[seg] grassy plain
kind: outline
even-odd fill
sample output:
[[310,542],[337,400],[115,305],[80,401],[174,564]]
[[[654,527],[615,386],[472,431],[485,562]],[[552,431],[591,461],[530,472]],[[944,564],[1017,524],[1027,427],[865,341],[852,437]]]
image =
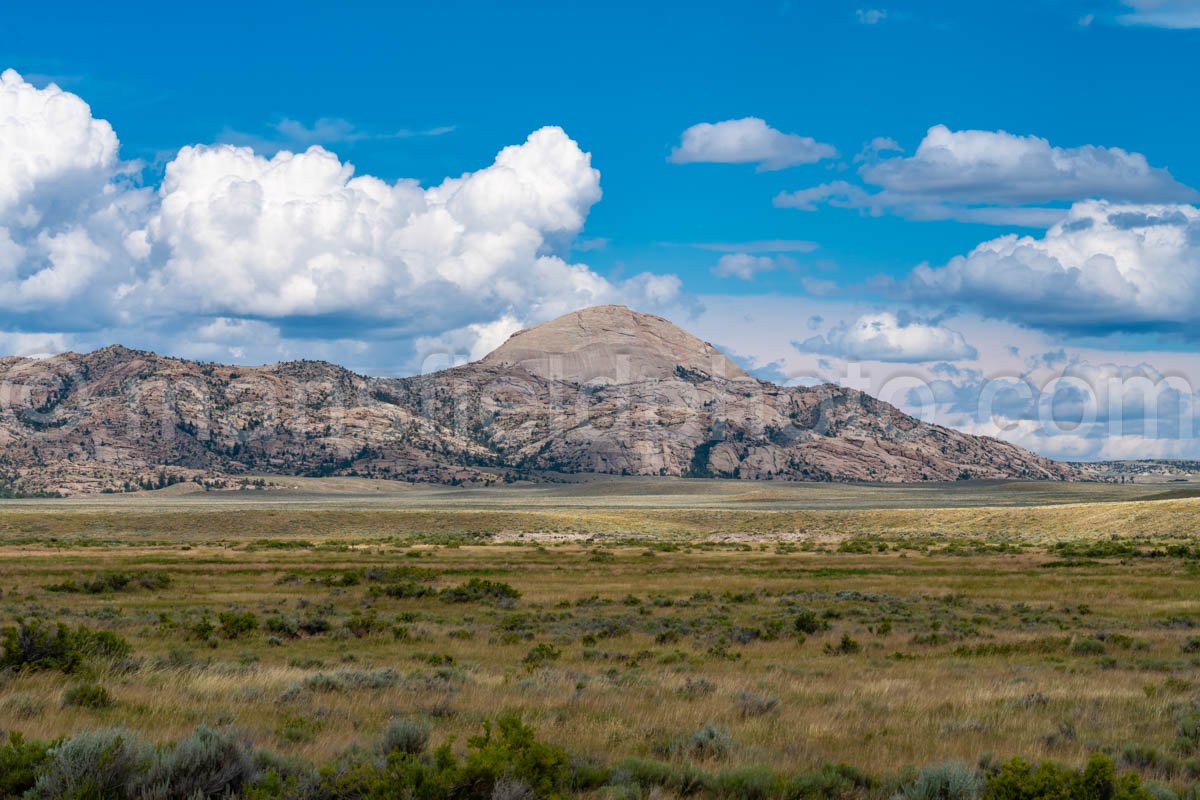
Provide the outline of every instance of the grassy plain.
[[[1189,785],[1200,767],[1179,734],[1181,720],[1200,707],[1200,499],[1189,486],[1022,484],[886,487],[610,480],[563,486],[460,490],[353,481],[289,482],[292,488],[267,492],[189,493],[180,487],[135,496],[0,502],[0,626],[36,619],[114,631],[133,645],[131,658],[90,665],[84,673],[21,670],[0,676],[0,728],[46,740],[107,724],[124,723],[157,741],[177,740],[202,722],[237,725],[259,746],[323,762],[353,743],[374,739],[392,716],[415,715],[430,722],[434,743],[473,736],[483,720],[516,710],[549,742],[610,764],[629,756],[799,770],[838,760],[878,773],[955,758],[972,763],[984,752],[1081,762],[1100,749],[1151,777]],[[105,686],[115,702],[99,709],[63,703],[67,691],[85,680]],[[697,749],[691,736],[711,722],[729,736],[720,753]],[[253,629],[238,631],[237,616],[253,615]],[[96,577],[128,576],[123,587]]]

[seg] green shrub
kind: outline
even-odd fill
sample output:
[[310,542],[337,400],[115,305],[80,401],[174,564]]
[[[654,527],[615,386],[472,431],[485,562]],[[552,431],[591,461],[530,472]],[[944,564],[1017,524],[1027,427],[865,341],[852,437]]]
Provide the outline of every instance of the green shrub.
[[1181,768],[1178,760],[1168,754],[1162,753],[1154,747],[1130,743],[1126,743],[1122,748],[1119,759],[1120,765],[1146,772],[1151,771],[1169,775],[1175,774]]
[[142,781],[143,787],[138,800],[174,800],[178,798],[216,798],[234,795],[245,785],[257,777],[258,771],[251,750],[232,729],[200,725],[194,732],[171,747],[160,750]]
[[384,753],[398,752],[413,755],[419,755],[426,750],[430,735],[429,727],[420,721],[410,718],[395,718],[389,721],[383,732],[378,748]]
[[708,781],[708,789],[715,798],[728,798],[732,800],[766,800],[779,797],[782,789],[782,781],[771,769],[764,767],[740,767],[719,770]]
[[221,635],[227,639],[236,639],[257,629],[258,623],[256,615],[251,612],[230,612],[221,612],[218,616]]
[[826,620],[820,619],[814,611],[802,608],[799,612],[793,624],[794,630],[798,633],[808,635],[813,635],[828,630],[829,624]]
[[201,641],[206,641],[215,635],[217,628],[205,614],[200,620],[189,627],[190,634]]
[[1076,640],[1070,645],[1069,652],[1074,655],[1105,655],[1106,649],[1104,642],[1093,638],[1085,638]]
[[1178,750],[1186,755],[1196,754],[1200,749],[1200,714],[1193,712],[1187,712],[1178,721],[1176,746]]
[[290,743],[303,743],[312,741],[321,730],[323,726],[320,720],[312,719],[291,711],[283,713],[277,721],[274,731],[275,735],[282,741]]
[[91,683],[85,683],[71,687],[64,692],[63,699],[63,706],[93,709],[111,708],[115,702],[108,690],[99,684]]
[[67,673],[75,672],[87,658],[102,658],[115,659],[127,657],[131,652],[131,647],[120,636],[108,631],[94,631],[83,626],[72,630],[61,622],[51,626],[37,619],[28,621],[20,620],[17,625],[0,630],[0,669],[31,670],[57,670]]
[[624,759],[613,771],[611,781],[614,785],[635,787],[647,790],[662,788],[681,796],[690,796],[705,790],[709,786],[708,774],[690,764],[674,765],[659,761],[637,758]]
[[44,588],[51,592],[74,593],[86,592],[92,594],[97,594],[123,591],[127,589],[164,589],[171,585],[171,578],[166,572],[143,572],[132,575],[119,572],[107,572],[97,574],[89,578],[78,581],[74,579],[67,579],[61,583],[48,585]]
[[783,795],[791,800],[831,800],[857,794],[871,786],[871,781],[859,770],[846,764],[833,764],[825,763],[819,770],[795,774],[788,781]]
[[561,657],[561,651],[555,645],[548,643],[539,643],[527,653],[522,662],[528,669],[532,670],[557,660]]
[[441,597],[444,601],[453,603],[474,602],[490,602],[499,603],[519,599],[521,595],[519,591],[507,583],[498,582],[476,578],[472,578],[465,583],[454,587],[448,587],[442,590]]
[[1200,636],[1189,636],[1181,645],[1182,652],[1187,653],[1200,653]]
[[386,624],[378,618],[374,611],[363,613],[355,611],[343,624],[344,629],[357,638],[364,638],[372,634],[381,632],[387,628]]
[[304,618],[299,624],[300,631],[308,635],[316,635],[328,632],[332,627],[330,622],[323,616],[315,615]]
[[12,732],[0,747],[0,798],[19,797],[34,786],[37,777],[48,757],[48,745],[34,741],[26,741],[20,733]]
[[123,728],[107,728],[79,734],[63,741],[52,747],[35,783],[32,796],[46,800],[82,800],[137,797],[142,777],[154,758],[154,748],[134,732]]
[[1025,759],[1015,758],[1005,763],[994,773],[987,777],[982,798],[986,800],[1125,800],[1155,800],[1142,785],[1136,773],[1130,773],[1117,777],[1112,760],[1101,754],[1094,754],[1083,771],[1074,770],[1051,761],[1045,761],[1035,766]]
[[267,617],[263,624],[270,633],[293,638],[297,637],[300,632],[300,624],[295,618],[280,614],[274,614]]
[[837,644],[827,643],[824,647],[825,652],[832,655],[847,655],[857,653],[861,651],[861,644],[849,636],[849,634],[843,634],[841,638]]
[[389,597],[399,599],[413,599],[426,597],[438,594],[434,588],[415,581],[407,581],[402,583],[392,584],[381,588],[377,587],[371,587],[371,595],[383,594]]
[[534,729],[524,724],[517,715],[499,716],[494,725],[485,721],[483,734],[468,740],[468,753],[462,768],[462,781],[464,786],[469,787],[467,796],[485,800],[500,779],[506,777],[524,781],[536,797],[552,796],[562,791],[568,784],[571,776],[566,751],[538,741]]
[[974,768],[960,762],[946,762],[939,765],[928,766],[922,769],[912,783],[906,784],[896,796],[896,800],[976,800],[980,795],[982,784],[980,776]]

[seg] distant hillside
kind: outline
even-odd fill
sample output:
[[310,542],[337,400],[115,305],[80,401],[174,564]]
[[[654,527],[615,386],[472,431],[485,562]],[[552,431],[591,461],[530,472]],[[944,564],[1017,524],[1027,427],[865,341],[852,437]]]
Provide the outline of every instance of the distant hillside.
[[579,311],[517,334],[481,361],[438,373],[401,379],[369,378],[323,362],[295,362],[255,368],[202,364],[114,346],[85,355],[67,354],[44,360],[0,359],[0,370],[7,376],[8,403],[0,412],[0,469],[9,491],[119,492],[191,479],[226,486],[228,477],[256,473],[296,475],[353,475],[447,483],[481,483],[545,477],[556,472],[826,481],[913,482],[978,478],[1077,479],[1083,472],[1001,441],[925,424],[866,394],[836,386],[782,387],[752,378],[718,350],[662,319],[613,305]]

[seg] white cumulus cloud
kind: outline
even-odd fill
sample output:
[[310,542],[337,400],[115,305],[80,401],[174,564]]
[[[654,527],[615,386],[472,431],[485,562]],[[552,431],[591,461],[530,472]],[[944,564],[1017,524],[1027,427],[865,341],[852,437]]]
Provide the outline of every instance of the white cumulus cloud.
[[1157,329],[1190,332],[1200,320],[1200,209],[1190,205],[1140,205],[1090,201],[1074,205],[1065,219],[1051,227],[1042,237],[1007,235],[983,243],[941,267],[918,266],[903,284],[903,291],[912,298],[938,303],[966,302],[995,317],[1005,317],[1031,325],[1087,332]]
[[839,153],[833,146],[818,142],[814,138],[779,131],[769,126],[763,119],[748,117],[714,123],[702,123],[691,126],[683,132],[680,144],[671,152],[670,161],[679,164],[704,162],[715,163],[757,163],[760,171],[776,170],[836,157]]
[[913,156],[868,159],[858,171],[864,183],[877,189],[873,191],[844,180],[778,195],[775,205],[812,211],[823,203],[879,213],[894,213],[913,219],[958,219],[971,222],[1048,226],[1062,217],[1064,210],[1047,204],[1097,198],[1127,202],[1189,202],[1200,196],[1195,190],[1178,182],[1166,169],[1151,166],[1144,155],[1115,147],[1085,146],[1070,148],[1056,147],[1042,137],[1013,135],[1004,131],[964,130],[955,132],[943,125],[931,126]]
[[976,358],[976,350],[968,344],[961,333],[941,326],[915,320],[902,320],[894,313],[885,311],[860,315],[854,322],[837,324],[823,336],[817,336],[795,344],[798,350],[850,359],[891,362],[951,361]]
[[[167,164],[160,186],[141,189],[129,178],[135,167],[120,160],[118,139],[109,123],[94,118],[85,101],[52,85],[40,90],[10,70],[0,76],[0,304],[24,329],[62,330],[64,320],[85,339],[88,329],[130,341],[181,341],[211,351],[294,352],[288,336],[347,343],[356,337],[410,350],[416,341],[458,330],[490,342],[495,332],[601,302],[621,302],[652,309],[678,302],[683,294],[677,277],[640,274],[617,284],[565,256],[601,194],[600,175],[585,152],[559,127],[537,129],[522,143],[503,148],[490,165],[426,188],[413,179],[388,182],[363,174],[321,146],[265,157],[251,148],[225,144],[184,146]],[[259,338],[256,348],[243,349],[229,340]]]
[[149,194],[130,185],[118,186],[123,168],[118,159],[118,140],[109,123],[93,118],[86,102],[52,84],[39,90],[11,69],[0,74],[0,308],[12,312],[39,312],[43,307],[81,298],[89,289],[102,297],[130,274],[125,236],[140,220]]

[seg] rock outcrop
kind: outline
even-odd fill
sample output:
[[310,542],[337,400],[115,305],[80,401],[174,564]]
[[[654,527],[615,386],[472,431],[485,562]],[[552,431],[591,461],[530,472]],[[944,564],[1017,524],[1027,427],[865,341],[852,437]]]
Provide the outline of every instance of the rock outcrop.
[[613,305],[576,312],[522,332],[478,362],[428,375],[397,379],[370,378],[324,362],[294,362],[255,368],[196,363],[118,347],[39,360],[0,358],[0,491],[119,491],[189,479],[208,481],[249,474],[351,475],[451,483],[545,478],[555,471],[794,480],[907,482],[984,478],[1071,479],[1081,476],[1077,469],[1030,453],[1006,442],[925,424],[861,392],[834,386],[782,387],[752,378],[725,355],[663,319]]

